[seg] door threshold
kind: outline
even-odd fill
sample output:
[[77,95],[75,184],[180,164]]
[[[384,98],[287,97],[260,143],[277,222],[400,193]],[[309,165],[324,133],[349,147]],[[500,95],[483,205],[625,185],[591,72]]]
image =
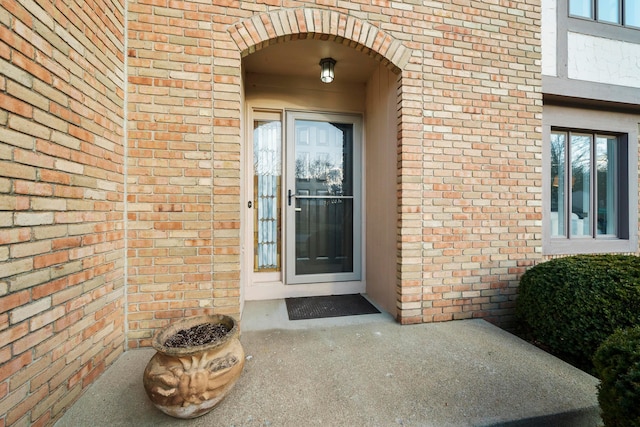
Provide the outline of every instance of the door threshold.
[[253,283],[245,288],[245,301],[266,300],[272,300],[288,298],[326,295],[349,294],[364,294],[366,289],[366,283],[363,281],[354,281],[352,282],[329,282],[304,284],[286,285],[282,282]]
[[278,329],[295,330],[341,326],[380,322],[391,323],[395,322],[394,318],[379,307],[380,313],[360,315],[291,321],[288,316],[285,299],[273,299],[275,300],[246,301],[244,305],[240,326],[242,331],[254,331]]

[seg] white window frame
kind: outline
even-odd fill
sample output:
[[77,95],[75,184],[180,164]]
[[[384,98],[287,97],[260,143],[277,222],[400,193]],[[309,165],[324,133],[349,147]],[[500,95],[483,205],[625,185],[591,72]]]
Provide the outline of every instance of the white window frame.
[[[612,113],[594,110],[588,110],[547,105],[544,109],[543,116],[543,193],[543,251],[544,255],[595,253],[635,253],[638,249],[638,130],[640,118],[634,115],[619,113]],[[551,134],[554,129],[572,129],[576,130],[585,129],[588,133],[627,135],[628,155],[626,161],[626,165],[628,169],[628,187],[624,193],[619,195],[628,201],[628,215],[624,224],[619,224],[622,230],[628,230],[627,236],[619,237],[582,237],[576,238],[551,236],[551,149],[550,144]]]

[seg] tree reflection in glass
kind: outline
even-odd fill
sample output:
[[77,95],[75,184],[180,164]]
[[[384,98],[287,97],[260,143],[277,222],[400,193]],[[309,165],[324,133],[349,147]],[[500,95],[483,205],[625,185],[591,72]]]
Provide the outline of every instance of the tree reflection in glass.
[[587,235],[591,235],[591,208],[590,204],[591,196],[591,175],[590,171],[591,159],[591,135],[572,134],[570,143],[571,163],[571,235],[578,236]]
[[565,170],[566,148],[566,133],[552,133],[551,136],[551,236],[565,236]]
[[596,143],[597,197],[597,234],[602,235],[615,235],[617,231],[617,196],[616,187],[617,172],[616,168],[617,160],[617,138],[610,136],[596,136]]

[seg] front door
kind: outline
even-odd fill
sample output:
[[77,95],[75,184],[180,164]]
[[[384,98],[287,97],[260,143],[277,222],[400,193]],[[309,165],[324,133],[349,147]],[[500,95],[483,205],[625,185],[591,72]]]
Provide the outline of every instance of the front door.
[[340,282],[359,282],[361,278],[362,217],[361,206],[362,144],[362,122],[360,116],[302,112],[286,112],[284,121],[279,113],[254,113],[252,195],[250,203],[253,207],[253,257],[253,283],[290,285],[307,286],[320,286],[332,283],[339,287]]
[[361,179],[361,124],[358,116],[290,112],[287,116],[287,136],[286,251],[287,267],[286,280],[287,284],[353,281],[360,279],[361,225]]

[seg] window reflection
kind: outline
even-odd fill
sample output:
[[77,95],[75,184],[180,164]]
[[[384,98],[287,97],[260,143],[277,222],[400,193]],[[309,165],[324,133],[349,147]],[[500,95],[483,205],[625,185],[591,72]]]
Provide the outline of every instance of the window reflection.
[[592,0],[570,0],[569,5],[569,15],[587,18],[593,18]]
[[601,21],[619,24],[620,22],[620,17],[619,0],[598,0],[597,5],[598,9],[597,16],[599,21]]
[[320,190],[324,194],[337,196],[352,195],[352,179],[349,164],[352,153],[351,135],[352,131],[351,125],[343,125],[335,123],[307,121],[300,120],[296,122],[296,160],[295,169],[296,181],[301,182],[307,181],[308,183],[299,186],[311,191],[311,194],[319,194]]
[[589,19],[607,23],[620,24],[627,26],[636,27],[640,28],[640,0],[569,0],[569,16]]
[[566,134],[562,133],[552,133],[551,138],[551,236],[565,236],[565,171],[566,143]]
[[296,184],[296,260],[295,269],[296,275],[347,273],[354,272],[353,185],[353,124],[347,124],[302,120],[295,121],[296,142],[295,168]]
[[617,185],[616,179],[617,175],[616,167],[618,155],[617,144],[617,138],[613,137],[606,137],[598,136],[596,139],[596,150],[597,192],[597,233],[600,235],[615,235],[617,230],[617,193],[616,189]]
[[640,28],[640,0],[626,0],[624,4],[625,25],[632,26]]
[[[620,180],[620,162],[621,140],[615,136],[606,136],[594,134],[553,131],[550,137],[551,171],[550,208],[550,236],[567,238],[576,237],[617,236],[619,231],[618,226],[620,206],[619,194]],[[571,207],[568,212],[565,206]]]

